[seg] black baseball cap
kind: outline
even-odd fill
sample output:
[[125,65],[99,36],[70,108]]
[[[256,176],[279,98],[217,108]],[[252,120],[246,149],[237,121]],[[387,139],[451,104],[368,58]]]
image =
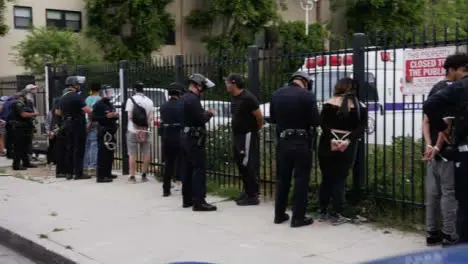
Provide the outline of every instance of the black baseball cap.
[[245,82],[244,83],[244,78],[239,74],[232,74],[225,78],[225,81],[229,82],[233,84],[236,84],[238,88],[244,88]]

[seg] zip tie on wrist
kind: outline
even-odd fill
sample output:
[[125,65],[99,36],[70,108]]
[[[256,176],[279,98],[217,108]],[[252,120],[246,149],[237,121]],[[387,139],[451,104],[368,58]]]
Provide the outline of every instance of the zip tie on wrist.
[[440,152],[440,149],[436,146],[432,147],[437,151]]
[[429,148],[435,148],[433,146],[429,145],[426,146]]

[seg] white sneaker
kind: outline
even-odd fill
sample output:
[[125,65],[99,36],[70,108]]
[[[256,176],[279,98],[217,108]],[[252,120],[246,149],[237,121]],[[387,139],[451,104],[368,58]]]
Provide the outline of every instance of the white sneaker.
[[182,183],[180,182],[173,182],[171,188],[172,186],[172,190],[175,192],[180,192],[182,189]]

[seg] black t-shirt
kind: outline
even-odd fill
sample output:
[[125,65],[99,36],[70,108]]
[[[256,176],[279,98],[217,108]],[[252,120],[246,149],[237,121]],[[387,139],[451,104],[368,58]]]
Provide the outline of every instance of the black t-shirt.
[[257,99],[251,92],[247,90],[243,90],[239,95],[232,97],[231,104],[232,125],[232,129],[234,134],[244,134],[249,132],[253,132],[258,130],[258,124],[253,112],[259,108],[259,103]]
[[78,94],[74,92],[68,92],[70,93],[64,95],[61,99],[60,102],[60,106],[63,117],[71,117],[80,121],[85,121],[85,115],[82,109],[86,106],[86,104],[84,98]]
[[[443,80],[435,84],[429,93],[428,97],[429,97],[438,92],[448,87],[451,83],[451,82]],[[430,125],[430,133],[431,137],[432,145],[436,145],[438,137],[438,133],[439,133],[434,127]],[[442,148],[440,151],[440,155],[441,155],[445,158],[450,159],[449,156],[449,152],[446,151],[447,144],[445,143],[444,143]],[[436,154],[435,159],[437,160],[441,160],[440,156]],[[450,116],[450,113],[447,113],[443,116]]]

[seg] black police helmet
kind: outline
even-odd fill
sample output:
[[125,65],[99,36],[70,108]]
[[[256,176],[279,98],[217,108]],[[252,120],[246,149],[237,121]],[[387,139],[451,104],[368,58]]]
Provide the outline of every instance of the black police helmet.
[[290,80],[291,82],[296,79],[300,79],[305,82],[307,83],[307,87],[305,87],[309,90],[312,90],[312,87],[313,81],[309,74],[306,74],[308,73],[302,71],[298,71],[293,74]]
[[214,87],[215,85],[211,80],[207,78],[203,75],[199,73],[195,73],[189,76],[189,83],[194,83],[200,86],[202,90],[203,91],[210,88]]
[[169,95],[173,96],[177,96],[182,94],[183,93],[185,89],[183,85],[179,83],[175,82],[169,85],[168,90]]
[[65,85],[68,86],[74,86],[85,83],[86,78],[83,76],[68,76],[65,81]]

